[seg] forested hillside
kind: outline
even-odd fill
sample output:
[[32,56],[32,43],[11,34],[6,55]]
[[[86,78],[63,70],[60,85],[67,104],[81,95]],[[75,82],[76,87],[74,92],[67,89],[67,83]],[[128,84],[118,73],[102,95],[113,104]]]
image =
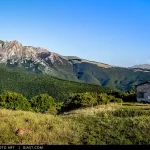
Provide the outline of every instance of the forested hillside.
[[56,101],[63,101],[67,99],[72,93],[93,92],[99,92],[97,93],[105,92],[110,90],[109,88],[103,87],[96,85],[87,84],[70,81],[59,79],[52,77],[48,75],[36,74],[31,73],[27,73],[20,71],[10,70],[6,69],[8,68],[2,67],[0,69],[0,93],[7,91],[9,91],[21,93],[27,98],[29,99],[37,95],[46,93],[52,96],[55,100]]

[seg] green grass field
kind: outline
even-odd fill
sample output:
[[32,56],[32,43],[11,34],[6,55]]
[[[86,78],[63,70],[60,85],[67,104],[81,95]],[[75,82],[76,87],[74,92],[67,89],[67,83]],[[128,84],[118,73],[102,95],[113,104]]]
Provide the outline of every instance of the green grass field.
[[[87,144],[94,145],[92,144],[101,145],[117,145],[115,144],[124,145],[130,144],[133,145],[137,144],[139,145],[145,144],[150,145],[150,105],[146,104],[132,103],[114,104],[112,103],[105,105],[101,105],[91,108],[85,108],[75,110],[59,115],[55,115],[35,113],[22,111],[15,111],[3,109],[0,109],[0,144],[46,144],[51,145],[55,144],[59,145],[63,144],[68,145],[78,145]],[[15,132],[19,129],[20,133]]]

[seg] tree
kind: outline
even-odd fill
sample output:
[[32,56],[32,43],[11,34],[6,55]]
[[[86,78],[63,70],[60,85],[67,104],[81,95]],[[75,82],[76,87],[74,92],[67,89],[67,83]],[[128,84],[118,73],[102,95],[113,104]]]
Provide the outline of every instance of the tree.
[[10,92],[8,91],[0,95],[0,106],[8,109],[21,110],[31,110],[31,108],[30,104],[26,98],[21,94],[20,93]]
[[92,93],[87,92],[82,94],[81,95],[81,104],[84,106],[91,106],[94,107],[92,106],[97,104],[97,100],[92,94]]
[[31,106],[32,107],[34,111],[38,112],[42,112],[43,113],[47,111],[51,108],[54,108],[55,107],[55,103],[53,97],[52,97],[47,94],[41,94],[39,95],[34,97],[30,100]]
[[108,104],[110,102],[109,95],[105,94],[107,93],[103,93],[99,95],[100,97],[99,98],[99,102],[98,100],[99,104]]

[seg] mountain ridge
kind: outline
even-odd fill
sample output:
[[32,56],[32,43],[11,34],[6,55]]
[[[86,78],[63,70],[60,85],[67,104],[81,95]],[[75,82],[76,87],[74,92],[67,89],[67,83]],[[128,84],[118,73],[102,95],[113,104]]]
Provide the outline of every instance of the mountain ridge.
[[59,54],[50,51],[42,47],[24,46],[19,42],[15,40],[13,41],[0,42],[0,64],[2,64],[9,68],[14,69],[18,69],[22,70],[26,72],[30,72],[40,74],[47,74],[58,78],[65,79],[77,82],[81,82],[98,85],[104,86],[108,86],[115,89],[124,90],[129,90],[135,86],[137,84],[146,80],[150,80],[150,70],[146,69],[140,69],[129,67],[123,67],[115,66],[94,61],[90,61],[76,56],[63,56]]
[[137,68],[146,69],[150,69],[150,64],[138,64],[140,65],[135,65],[130,68]]

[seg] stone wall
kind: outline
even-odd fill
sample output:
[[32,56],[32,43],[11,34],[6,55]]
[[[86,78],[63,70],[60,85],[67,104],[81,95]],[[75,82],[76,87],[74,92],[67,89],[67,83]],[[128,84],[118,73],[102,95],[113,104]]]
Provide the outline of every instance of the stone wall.
[[[137,86],[137,100],[138,102],[143,101],[145,101],[150,102],[150,84],[147,83]],[[139,92],[143,92],[144,94],[144,98],[139,98],[138,95],[139,97]]]

